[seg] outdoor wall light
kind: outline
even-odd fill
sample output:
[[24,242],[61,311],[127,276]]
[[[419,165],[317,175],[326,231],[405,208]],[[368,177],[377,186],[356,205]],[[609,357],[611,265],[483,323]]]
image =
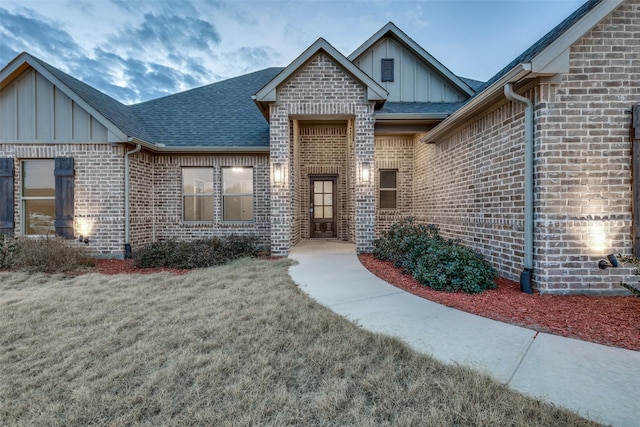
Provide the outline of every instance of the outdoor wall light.
[[80,243],[84,243],[88,245],[89,244],[89,240],[88,237],[83,237],[83,235],[80,235],[78,239],[78,240]]
[[363,162],[361,168],[361,178],[363,182],[369,182],[371,178],[370,163],[366,162]]
[[283,182],[284,178],[283,168],[281,163],[273,163],[273,179],[274,183],[278,183],[278,184]]
[[613,267],[615,268],[619,266],[618,261],[615,255],[613,254],[609,254],[608,256],[607,254],[607,259],[602,259],[598,261],[598,267],[601,269],[605,269],[609,267]]

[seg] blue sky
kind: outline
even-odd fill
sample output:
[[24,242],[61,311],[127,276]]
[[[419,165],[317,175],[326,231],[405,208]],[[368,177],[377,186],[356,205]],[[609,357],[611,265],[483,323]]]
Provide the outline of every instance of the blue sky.
[[347,56],[390,20],[457,75],[484,81],[489,78],[580,6],[586,0],[427,0],[417,1],[385,0],[358,0],[346,1],[312,0],[291,1],[271,0],[256,1],[164,0],[5,0],[0,4],[0,68],[24,50],[125,103],[140,102],[272,66],[286,66],[320,36]]

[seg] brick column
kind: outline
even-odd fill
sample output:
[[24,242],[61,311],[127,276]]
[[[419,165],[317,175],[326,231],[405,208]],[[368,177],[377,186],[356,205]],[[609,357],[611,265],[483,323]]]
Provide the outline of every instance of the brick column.
[[[375,184],[374,149],[375,145],[374,138],[373,105],[356,106],[355,133],[356,193],[355,202],[356,240],[356,249],[358,253],[373,251],[373,241],[375,237]],[[364,176],[363,169],[368,168],[368,179]]]
[[[291,206],[293,184],[289,167],[290,161],[289,119],[286,106],[273,104],[270,108],[270,169],[271,191],[271,251],[273,255],[282,256],[288,255],[291,240],[293,213]],[[283,176],[282,182],[278,183],[274,182],[273,172],[275,163],[281,165]]]

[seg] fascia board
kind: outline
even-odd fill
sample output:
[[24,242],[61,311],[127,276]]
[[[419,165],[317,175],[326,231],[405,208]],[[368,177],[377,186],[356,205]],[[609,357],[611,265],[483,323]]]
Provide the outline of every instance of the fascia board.
[[423,58],[440,73],[456,85],[468,95],[471,96],[476,93],[471,87],[454,74],[445,66],[423,48],[403,33],[401,31],[400,34],[393,33],[398,37],[420,56]]
[[353,52],[347,57],[352,63],[356,59],[368,49],[372,46],[383,36],[390,31],[393,31],[396,27],[391,21],[383,27],[373,35],[370,37]]
[[388,33],[391,33],[420,57],[462,90],[471,97],[475,92],[470,86],[454,74],[434,57],[391,22],[390,22],[377,32],[352,53],[347,58],[353,63],[356,59]]
[[510,82],[515,82],[520,80],[531,73],[531,67],[528,63],[518,65],[500,79],[487,88],[439,124],[420,139],[421,142],[435,143],[441,137],[451,130],[460,123],[483,107],[486,102],[495,96],[498,92],[502,93],[504,85]]
[[568,49],[577,41],[614,10],[623,3],[624,0],[605,0],[596,6],[577,22],[565,31],[546,48],[531,59],[532,71],[541,73],[553,71],[556,67],[552,65],[558,57],[568,53]]
[[15,60],[2,70],[0,74],[0,79],[3,88],[5,85],[5,79],[9,78],[14,72],[19,71],[27,64],[48,80],[55,86],[82,108],[95,118],[99,122],[106,127],[108,131],[114,135],[117,140],[122,141],[127,139],[127,135],[99,112],[85,101],[66,85],[37,62],[27,53],[23,51]]
[[258,154],[269,153],[270,151],[270,147],[239,147],[235,146],[223,147],[196,146],[192,147],[187,147],[165,146],[153,144],[137,138],[128,138],[127,143],[134,144],[139,144],[149,151],[160,153],[218,153]]

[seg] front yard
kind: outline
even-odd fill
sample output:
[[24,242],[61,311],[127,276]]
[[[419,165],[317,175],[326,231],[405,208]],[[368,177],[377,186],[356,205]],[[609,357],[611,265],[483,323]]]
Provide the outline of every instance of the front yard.
[[0,271],[0,425],[415,425],[465,425],[484,426],[507,425],[595,425],[565,410],[528,398],[466,368],[446,366],[413,351],[395,339],[366,332],[307,298],[287,276],[288,260],[271,261],[243,259],[226,266],[195,270],[187,274],[117,275],[86,274],[73,278]]

